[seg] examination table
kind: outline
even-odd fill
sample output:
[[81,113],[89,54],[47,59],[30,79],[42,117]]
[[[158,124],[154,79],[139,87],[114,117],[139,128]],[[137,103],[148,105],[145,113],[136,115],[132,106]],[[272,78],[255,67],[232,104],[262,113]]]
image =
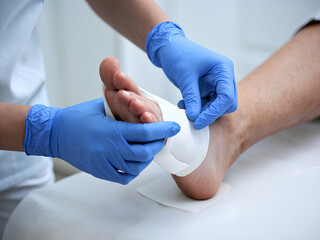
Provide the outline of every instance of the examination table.
[[9,220],[4,236],[4,240],[65,239],[144,239],[148,240],[179,239],[273,239],[320,239],[320,120],[301,125],[281,132],[267,138],[254,145],[241,156],[230,169],[224,179],[224,183],[231,185],[231,189],[223,198],[198,212],[192,212],[164,205],[150,199],[137,192],[136,188],[149,183],[160,177],[172,177],[153,162],[137,179],[125,186],[97,179],[85,173],[80,173],[64,179],[49,187],[32,192],[20,203]]

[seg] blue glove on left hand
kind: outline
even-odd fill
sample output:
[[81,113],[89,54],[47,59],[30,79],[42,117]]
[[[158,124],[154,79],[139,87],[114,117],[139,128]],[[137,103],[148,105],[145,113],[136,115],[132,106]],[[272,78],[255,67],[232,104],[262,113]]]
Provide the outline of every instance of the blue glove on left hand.
[[179,88],[183,96],[183,100],[179,102],[178,107],[186,109],[186,113],[189,119],[194,121],[194,129],[201,129],[207,126],[224,114],[235,111],[238,103],[233,64],[229,58],[209,50],[187,39],[182,30],[178,25],[172,22],[164,22],[157,25],[148,35],[146,45],[146,51],[151,61],[157,66],[162,68],[166,75],[175,86]]
[[132,180],[139,175],[142,170],[150,163],[155,155],[160,152],[164,145],[165,139],[178,133],[180,129],[179,124],[172,122],[163,122],[143,124],[138,124],[115,121],[110,119],[105,116],[104,106],[102,98],[81,103],[67,108],[57,108],[47,107],[43,105],[35,105],[30,109],[26,119],[25,148],[26,155],[37,155],[61,158],[81,170],[99,178],[123,184],[127,184]]

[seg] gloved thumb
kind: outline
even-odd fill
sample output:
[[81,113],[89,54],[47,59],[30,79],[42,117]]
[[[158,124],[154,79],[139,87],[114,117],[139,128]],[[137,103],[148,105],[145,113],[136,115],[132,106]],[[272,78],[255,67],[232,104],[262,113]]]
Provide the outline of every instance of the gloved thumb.
[[188,115],[189,120],[194,121],[199,116],[201,108],[201,100],[200,95],[198,82],[198,78],[196,77],[188,77],[191,78],[184,82],[189,85],[184,86],[180,86],[180,90],[181,90],[185,106],[187,117]]
[[185,105],[184,100],[180,100],[177,105],[180,109],[185,109]]
[[163,122],[150,123],[144,124],[140,124],[126,123],[126,127],[125,127],[123,132],[123,136],[127,141],[132,142],[139,142],[143,143],[155,141],[171,137],[177,134],[180,130],[180,125],[174,122],[165,121]]

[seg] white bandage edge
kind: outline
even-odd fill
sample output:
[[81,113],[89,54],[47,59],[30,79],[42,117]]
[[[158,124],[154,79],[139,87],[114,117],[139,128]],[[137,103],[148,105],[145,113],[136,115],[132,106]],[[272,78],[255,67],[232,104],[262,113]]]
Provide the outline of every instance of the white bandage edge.
[[[170,173],[182,177],[189,174],[199,167],[205,158],[208,150],[210,134],[209,131],[209,127],[199,130],[194,130],[192,122],[188,120],[184,110],[180,109],[169,102],[141,88],[140,88],[145,96],[158,104],[162,112],[163,121],[173,121],[178,123],[181,128],[180,132],[176,135],[170,138],[168,138],[166,144],[162,150],[154,157],[154,161]],[[105,94],[103,94],[104,98],[104,103],[106,115],[108,117],[115,120],[114,116],[111,111],[105,98]]]

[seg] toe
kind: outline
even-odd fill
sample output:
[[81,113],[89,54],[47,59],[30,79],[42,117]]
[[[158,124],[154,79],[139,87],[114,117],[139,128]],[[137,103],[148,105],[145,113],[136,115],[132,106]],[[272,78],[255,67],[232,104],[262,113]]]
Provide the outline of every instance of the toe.
[[135,98],[135,94],[131,92],[124,90],[119,90],[117,96],[118,94],[119,101],[124,105],[129,108],[130,102]]
[[141,95],[141,91],[136,83],[128,76],[123,73],[124,72],[119,71],[114,74],[113,82],[116,88],[118,89],[122,89],[133,92],[139,95]]
[[144,98],[133,92],[124,90],[120,90],[119,92],[118,90],[118,97],[121,103],[129,108],[133,115],[140,115],[144,112],[150,109],[148,109],[147,99]]
[[137,98],[135,98],[131,100],[129,105],[129,109],[132,114],[139,116],[146,111],[145,107],[144,102]]
[[162,121],[162,115],[161,111],[159,107],[156,103],[151,100],[132,92],[122,90],[118,92],[119,99],[123,105],[127,106],[132,114],[137,116],[141,116],[144,112],[147,112],[153,115],[153,116],[150,120],[149,117],[146,117],[146,120],[143,116],[143,122],[150,122],[148,121],[155,122]]
[[148,112],[145,112],[141,114],[140,119],[141,123],[149,123],[158,122],[158,120],[156,116],[152,113]]
[[120,65],[119,61],[115,58],[111,57],[108,57],[101,62],[99,72],[100,72],[100,76],[102,81],[106,87],[107,88],[111,90],[115,90],[116,88],[113,82],[113,77],[115,73],[120,71]]
[[131,100],[130,93],[129,96],[129,102],[123,102],[123,100],[120,100],[120,93],[124,90],[119,91],[113,90],[108,90],[108,88],[105,92],[107,102],[111,111],[116,119],[118,120],[135,123],[139,123],[140,121],[140,117],[136,115],[132,114],[129,108],[130,98]]

